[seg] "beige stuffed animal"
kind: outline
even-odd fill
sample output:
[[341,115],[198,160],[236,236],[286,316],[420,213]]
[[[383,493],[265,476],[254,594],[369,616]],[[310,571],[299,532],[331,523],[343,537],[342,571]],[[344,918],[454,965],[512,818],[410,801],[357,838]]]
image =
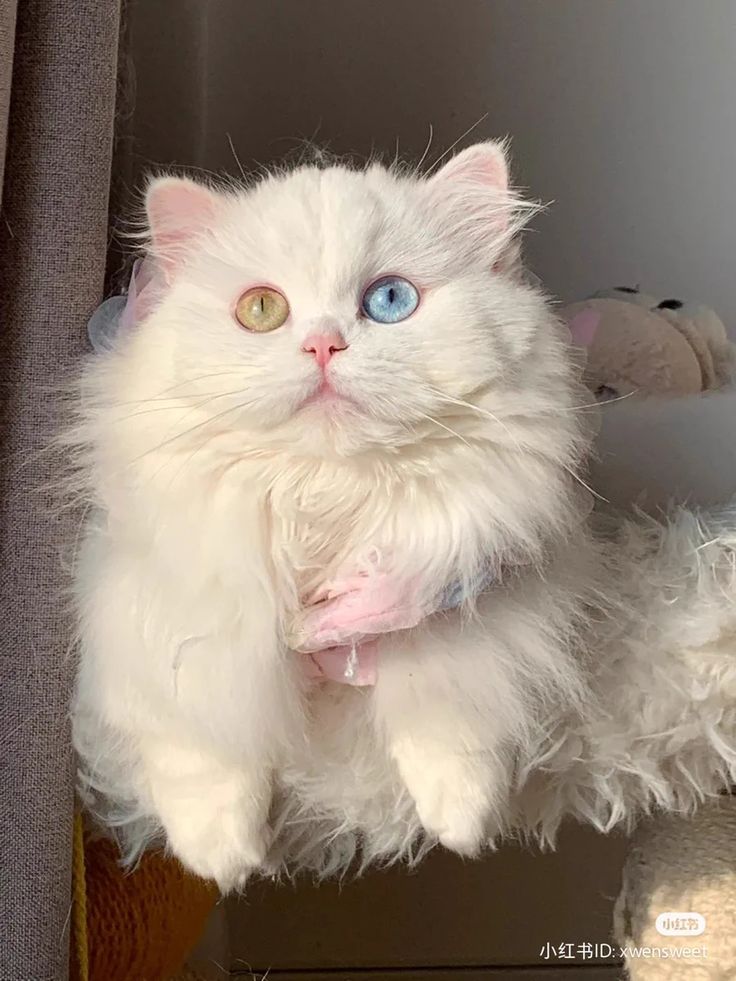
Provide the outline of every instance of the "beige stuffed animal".
[[637,393],[643,396],[687,396],[718,388],[733,379],[736,367],[736,353],[722,322],[715,312],[704,306],[686,304],[676,299],[658,300],[629,287],[599,292],[589,299],[568,306],[561,311],[570,329],[573,342],[586,350],[585,380],[600,402]]

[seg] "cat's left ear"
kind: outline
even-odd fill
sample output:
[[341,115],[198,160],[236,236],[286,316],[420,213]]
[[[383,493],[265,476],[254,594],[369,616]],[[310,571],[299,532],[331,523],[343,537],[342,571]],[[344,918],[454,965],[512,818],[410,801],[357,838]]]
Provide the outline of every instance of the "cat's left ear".
[[169,278],[184,259],[195,243],[211,226],[217,214],[219,201],[218,195],[208,187],[186,178],[178,177],[162,177],[152,180],[146,192],[145,203],[151,240],[151,250]]

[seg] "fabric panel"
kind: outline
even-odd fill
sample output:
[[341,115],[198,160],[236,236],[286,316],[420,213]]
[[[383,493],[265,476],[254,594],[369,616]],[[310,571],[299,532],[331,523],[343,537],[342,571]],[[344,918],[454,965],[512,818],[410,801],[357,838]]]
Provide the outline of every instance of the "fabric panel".
[[0,507],[0,737],[3,749],[0,759],[0,830],[3,860],[0,866],[0,978],[4,981],[56,981],[67,977],[73,788],[68,719],[68,699],[73,666],[69,652],[72,632],[63,591],[62,544],[72,542],[78,515],[57,516],[52,485],[57,478],[54,455],[45,451],[60,413],[55,391],[85,348],[85,322],[101,296],[107,240],[107,209],[114,112],[119,0],[27,0],[17,10],[0,241],[0,432],[1,436]]
[[10,94],[15,36],[15,27],[17,3],[13,0],[4,0],[0,7],[0,205],[2,201],[2,190],[10,99]]

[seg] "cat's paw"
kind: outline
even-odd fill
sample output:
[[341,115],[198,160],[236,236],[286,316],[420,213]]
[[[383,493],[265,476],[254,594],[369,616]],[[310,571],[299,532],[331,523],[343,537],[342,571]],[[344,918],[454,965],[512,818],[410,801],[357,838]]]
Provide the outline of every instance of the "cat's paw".
[[223,894],[243,887],[250,874],[264,865],[270,842],[270,832],[266,820],[266,802],[253,793],[242,773],[222,773],[188,780],[185,787],[179,780],[160,780],[153,785],[153,798],[171,850],[185,867],[202,878],[214,880]]
[[413,747],[404,746],[395,752],[400,772],[414,801],[419,819],[427,833],[437,838],[443,846],[463,856],[472,857],[477,855],[489,839],[488,825],[492,802],[484,775],[459,754],[429,754]]
[[415,626],[427,615],[414,587],[387,575],[378,574],[369,576],[356,576],[340,579],[331,583],[325,599],[305,609],[295,627],[292,647],[304,651],[314,651],[359,641],[366,637]]
[[214,880],[223,894],[242,889],[251,873],[263,866],[269,847],[269,834],[266,826],[254,821],[244,806],[218,810],[204,801],[195,804],[190,801],[186,815],[167,819],[164,824],[169,845],[173,853],[187,869],[204,879]]

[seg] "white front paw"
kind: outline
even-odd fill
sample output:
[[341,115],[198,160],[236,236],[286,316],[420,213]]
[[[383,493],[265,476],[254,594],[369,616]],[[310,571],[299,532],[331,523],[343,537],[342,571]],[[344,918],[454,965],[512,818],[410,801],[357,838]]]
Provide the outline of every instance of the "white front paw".
[[270,843],[270,831],[267,824],[268,798],[262,786],[254,786],[244,773],[220,770],[213,773],[189,775],[183,779],[181,774],[168,779],[159,777],[151,783],[153,799],[172,851],[185,867],[200,877],[214,880],[223,893],[242,888],[250,874],[263,865]]
[[164,823],[169,844],[173,852],[183,865],[200,877],[214,880],[222,893],[242,888],[250,874],[263,865],[270,843],[269,829],[259,816],[249,812],[249,808],[242,801],[223,808],[206,801],[181,801],[174,808],[182,808],[180,815],[174,815],[170,807],[168,819]]
[[476,856],[489,838],[488,824],[492,806],[492,796],[489,791],[487,775],[478,766],[477,760],[471,762],[460,754],[431,752],[405,743],[394,752],[400,772],[414,800],[419,818],[426,831],[437,838],[445,847],[465,856]]

